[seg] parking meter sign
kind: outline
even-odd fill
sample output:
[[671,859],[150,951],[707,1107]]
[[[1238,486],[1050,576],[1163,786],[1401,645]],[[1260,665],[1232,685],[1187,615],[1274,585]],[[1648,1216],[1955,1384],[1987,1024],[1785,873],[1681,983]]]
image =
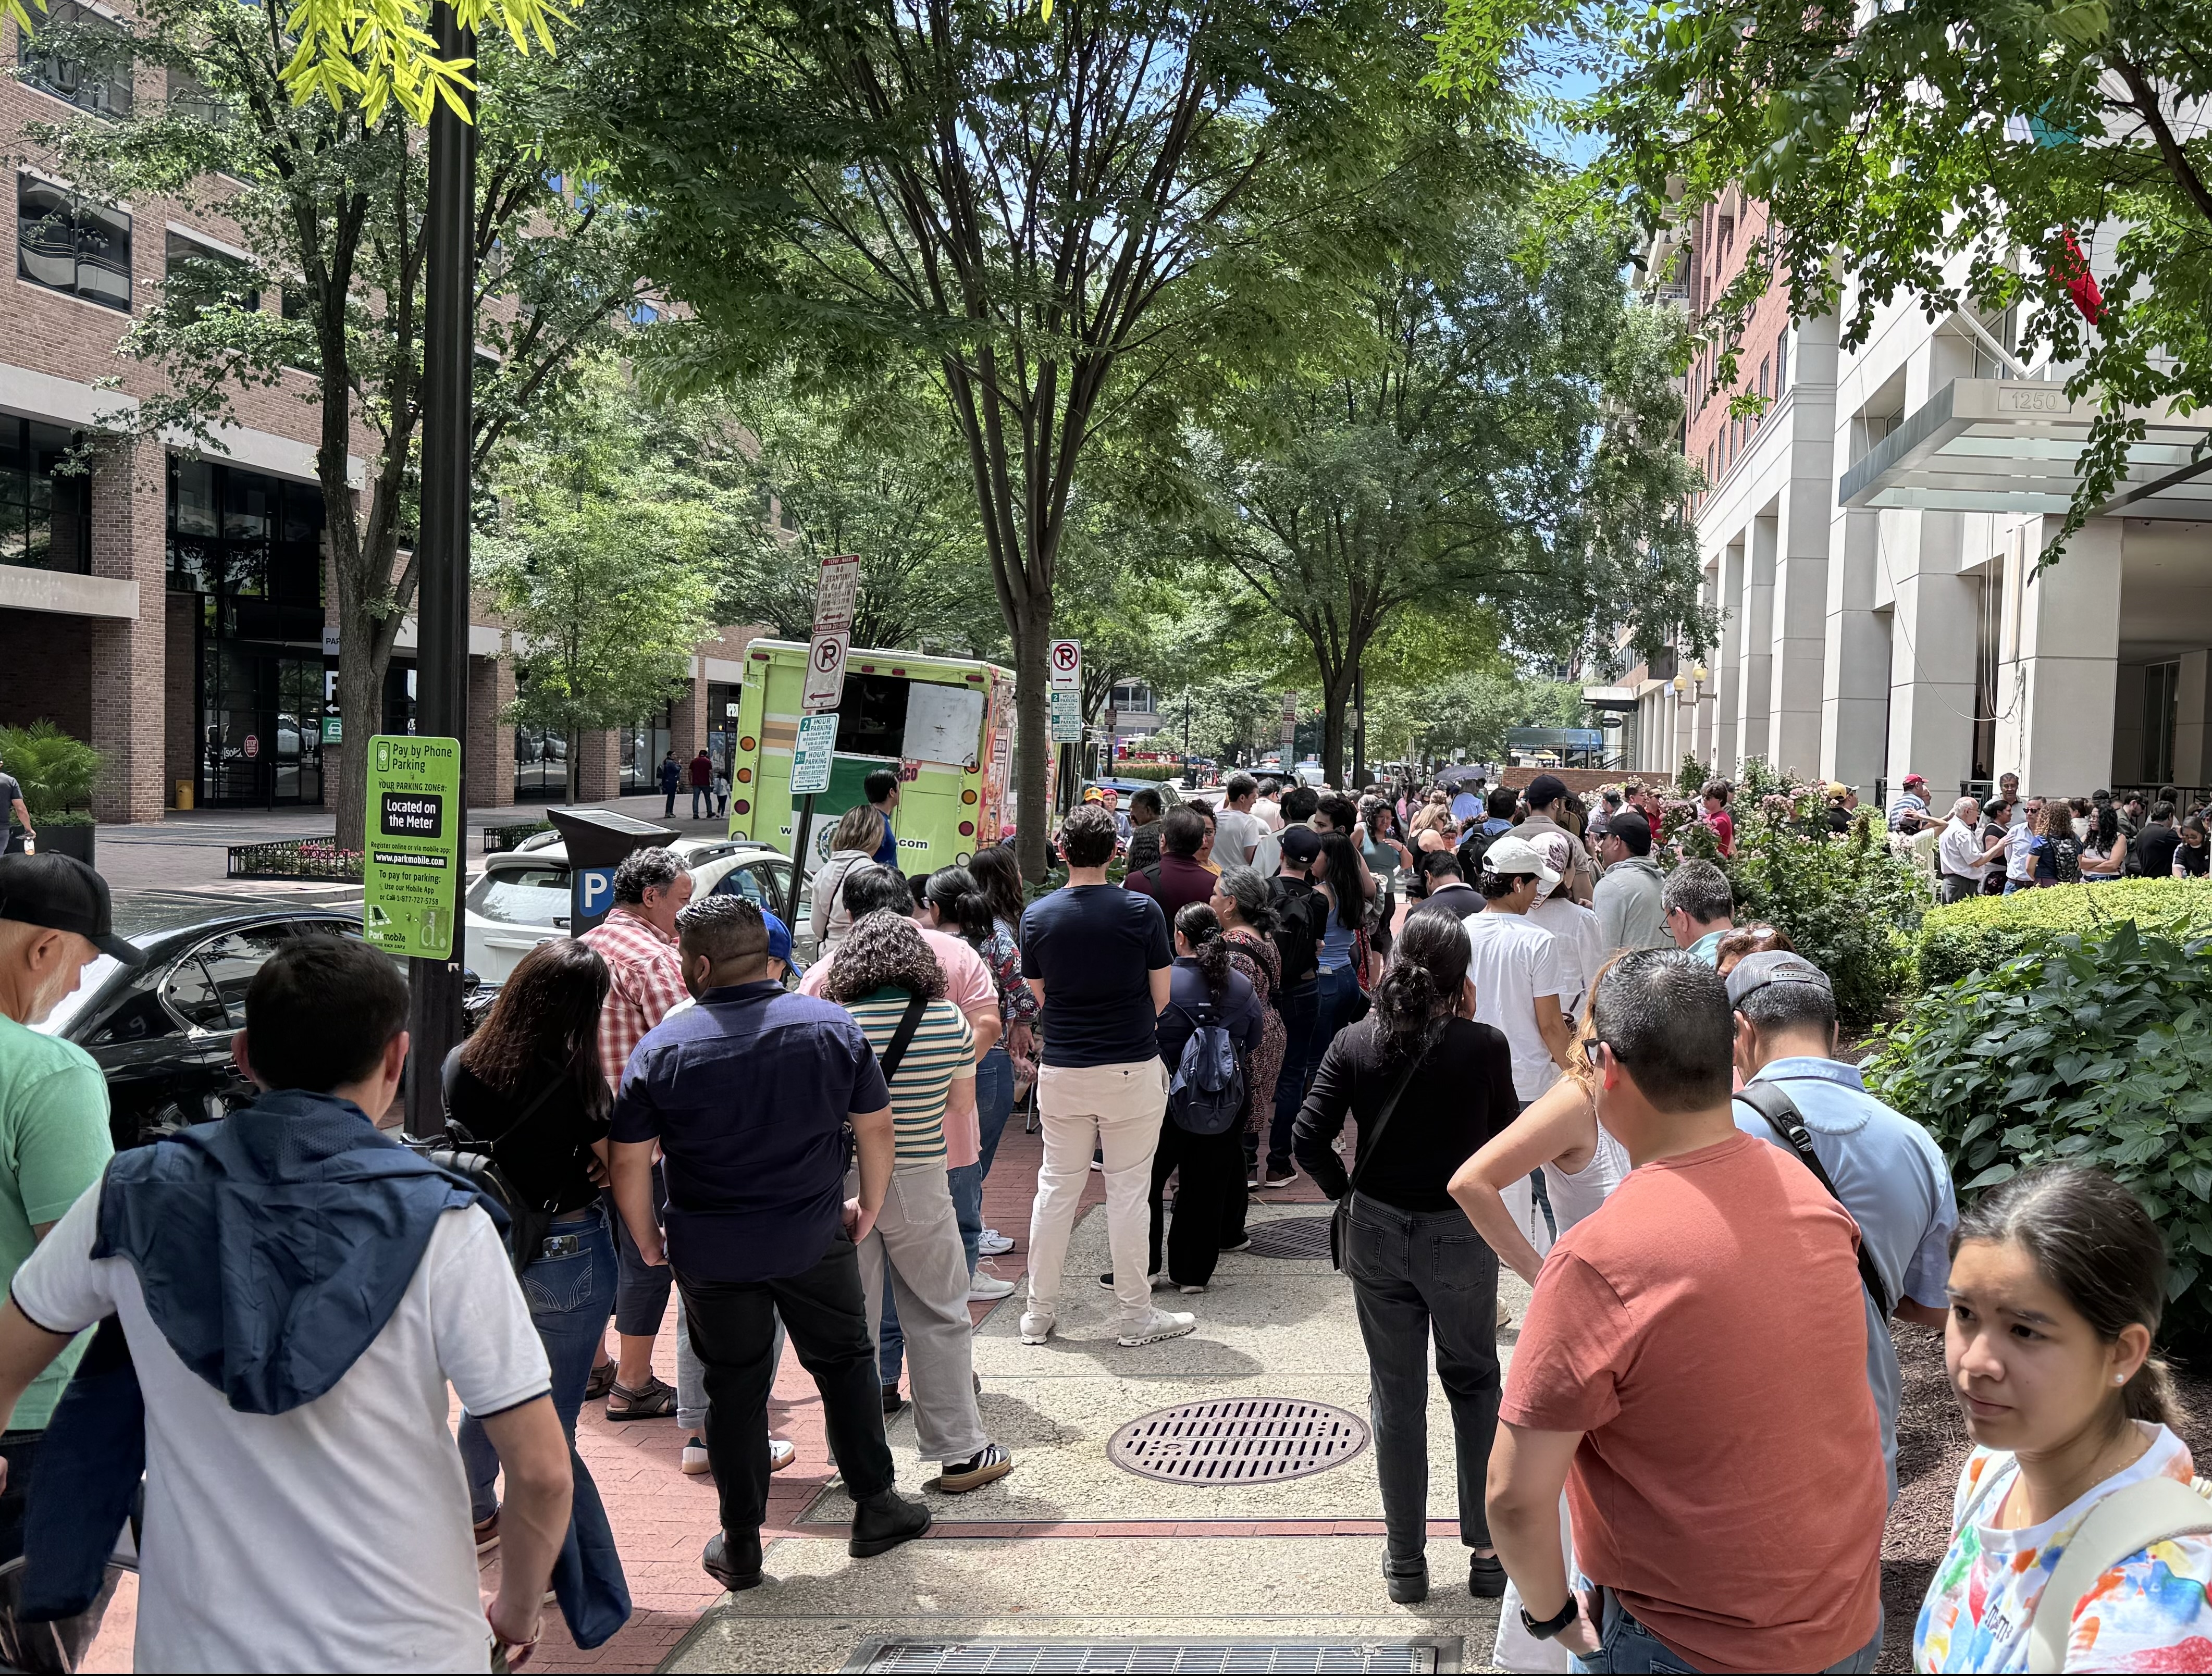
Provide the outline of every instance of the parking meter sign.
[[378,736],[371,740],[366,765],[368,823],[363,862],[364,940],[392,954],[439,960],[453,958],[457,896],[462,873],[461,746],[459,739],[426,736]]
[[575,900],[584,916],[604,916],[612,907],[616,869],[612,867],[580,869],[575,880]]
[[817,795],[829,791],[839,719],[834,711],[802,715],[798,723],[791,778],[791,791],[793,796]]

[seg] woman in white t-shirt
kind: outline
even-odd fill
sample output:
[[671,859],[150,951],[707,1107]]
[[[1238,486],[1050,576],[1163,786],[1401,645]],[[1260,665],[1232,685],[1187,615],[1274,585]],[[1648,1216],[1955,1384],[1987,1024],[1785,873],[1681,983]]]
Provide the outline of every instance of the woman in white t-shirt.
[[[2027,1672],[2037,1621],[2062,1658],[2038,1667],[2070,1670],[2199,1670],[2212,1667],[2212,1539],[2199,1531],[2094,1558],[2077,1599],[2042,1600],[2066,1552],[2099,1503],[2165,1477],[2189,1485],[2195,1469],[2189,1449],[2169,1427],[2173,1404],[2164,1364],[2149,1352],[2166,1294],[2167,1262],[2160,1231],[2132,1193],[2100,1171],[2065,1165],[2012,1178],[1964,1213],[1953,1242],[1946,1367],[1974,1444],[1954,1498],[1953,1539],[1930,1585],[1916,1625],[1912,1667],[1923,1671]],[[2202,1525],[2212,1527],[2212,1503],[2205,1503]]]

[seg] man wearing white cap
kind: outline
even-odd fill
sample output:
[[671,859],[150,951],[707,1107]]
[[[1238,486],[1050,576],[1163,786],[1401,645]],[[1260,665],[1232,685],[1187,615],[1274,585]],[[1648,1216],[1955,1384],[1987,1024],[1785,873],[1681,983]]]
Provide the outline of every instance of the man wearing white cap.
[[[1540,890],[1560,884],[1563,875],[1536,845],[1514,831],[1496,838],[1484,855],[1479,885],[1486,907],[1462,920],[1473,947],[1468,976],[1475,987],[1475,1019],[1503,1032],[1510,1050],[1516,1092],[1523,1107],[1546,1092],[1566,1068],[1571,1041],[1560,998],[1569,988],[1557,939],[1527,917]],[[1522,1231],[1540,1252],[1551,1243],[1550,1227],[1536,1211],[1525,1181],[1502,1196]]]
[[[1527,914],[1528,920],[1552,934],[1559,966],[1561,1011],[1566,1019],[1577,1018],[1607,954],[1600,917],[1595,911],[1572,900],[1562,883],[1540,883],[1536,900]],[[1547,862],[1564,880],[1572,865],[1573,838],[1565,832],[1547,832],[1531,840]]]

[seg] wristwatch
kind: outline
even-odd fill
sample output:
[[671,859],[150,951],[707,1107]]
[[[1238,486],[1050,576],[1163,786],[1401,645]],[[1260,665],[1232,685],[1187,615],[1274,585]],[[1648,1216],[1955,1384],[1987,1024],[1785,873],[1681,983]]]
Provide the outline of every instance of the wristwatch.
[[1565,1605],[1556,1616],[1547,1620],[1537,1620],[1532,1617],[1524,1604],[1520,1609],[1521,1620],[1527,1633],[1539,1641],[1553,1639],[1580,1617],[1579,1602],[1571,1588]]

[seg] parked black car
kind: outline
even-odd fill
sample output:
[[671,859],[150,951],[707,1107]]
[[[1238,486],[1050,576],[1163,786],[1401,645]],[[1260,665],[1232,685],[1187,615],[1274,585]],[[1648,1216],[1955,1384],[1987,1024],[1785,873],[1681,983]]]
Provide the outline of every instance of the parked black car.
[[118,1151],[146,1144],[179,1128],[217,1118],[252,1098],[253,1090],[231,1063],[231,1035],[244,1024],[245,992],[262,962],[287,938],[310,933],[360,936],[357,916],[300,908],[225,918],[133,938],[149,959],[134,971],[104,955],[85,972],[84,981],[36,1029],[86,1048],[105,1074],[111,1105],[112,1140]]

